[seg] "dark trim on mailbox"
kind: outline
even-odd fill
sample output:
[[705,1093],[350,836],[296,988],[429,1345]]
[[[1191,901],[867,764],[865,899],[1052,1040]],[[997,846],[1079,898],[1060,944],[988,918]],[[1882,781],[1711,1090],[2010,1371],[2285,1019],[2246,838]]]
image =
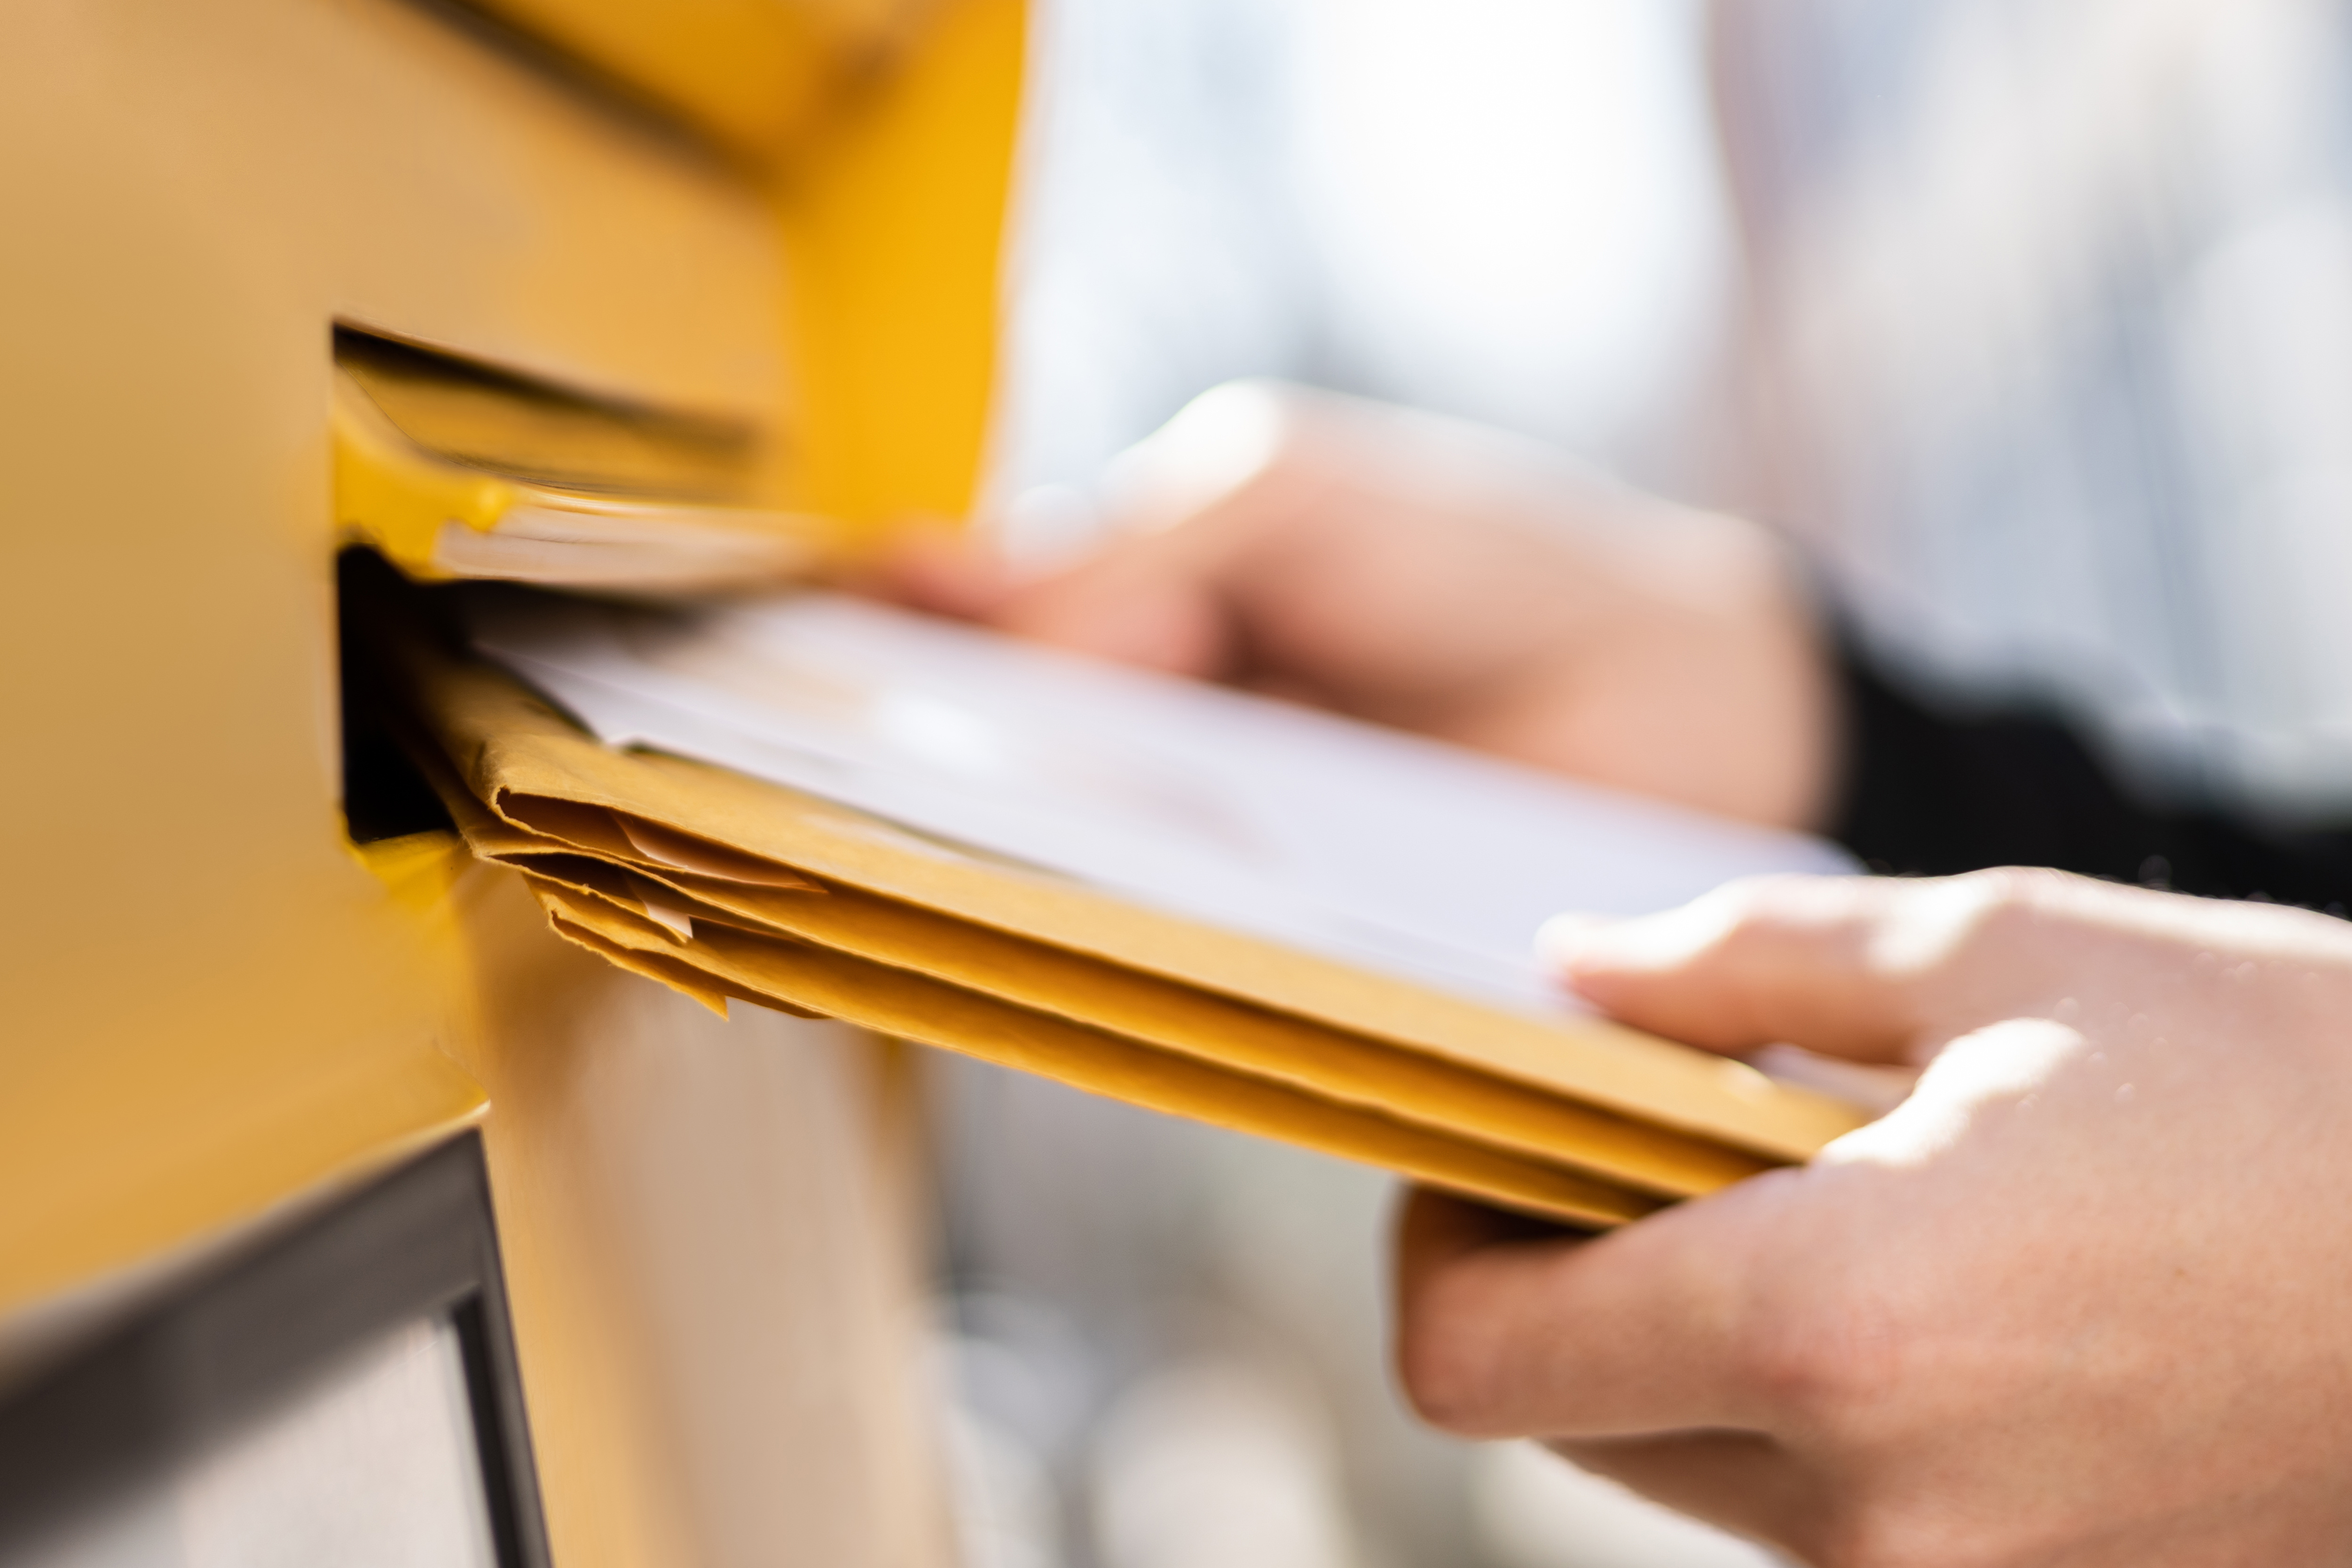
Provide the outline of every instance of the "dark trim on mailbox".
[[484,1489],[501,1568],[548,1568],[549,1557],[479,1138],[468,1131],[136,1312],[108,1333],[0,1401],[0,1558],[106,1502],[116,1490],[152,1482],[283,1400],[380,1335],[419,1320],[447,1320],[457,1331],[469,1389]]

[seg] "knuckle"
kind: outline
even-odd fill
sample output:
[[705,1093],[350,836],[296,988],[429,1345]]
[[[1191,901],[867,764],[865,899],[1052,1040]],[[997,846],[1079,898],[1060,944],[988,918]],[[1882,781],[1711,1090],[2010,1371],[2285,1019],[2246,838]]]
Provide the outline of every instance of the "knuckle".
[[1855,1395],[1853,1364],[1837,1352],[1835,1332],[1816,1320],[1749,1334],[1740,1346],[1739,1362],[1743,1380],[1756,1391],[1769,1407],[1802,1428],[1818,1429],[1841,1425],[1840,1418]]
[[1742,879],[1720,889],[1726,936],[1757,944],[1769,943],[1778,946],[1813,941],[1842,931],[1866,909],[1867,884],[1857,879],[1796,873],[1779,873]]
[[1952,879],[1944,908],[1925,910],[1912,941],[1916,965],[1922,973],[1937,971],[1981,971],[1990,964],[2007,972],[2043,949],[2049,938],[2052,921],[2077,900],[2086,884],[2082,879],[2047,868],[2008,867],[1984,870]]
[[1786,918],[1789,905],[1801,899],[1806,890],[1821,879],[1801,873],[1775,872],[1746,876],[1725,883],[1704,898],[1722,910],[1727,924],[1750,925]]
[[1793,976],[1817,975],[1823,967],[1849,964],[1859,890],[1848,879],[1785,875],[1745,879],[1717,892],[1709,947],[1716,968],[1746,1015],[1759,1016],[1769,1003],[1788,994]]
[[2019,1563],[2051,1561],[2052,1541],[2014,1521],[1958,1504],[1945,1490],[1916,1481],[1898,1485],[1864,1483],[1862,1492],[1817,1517],[1805,1556],[1821,1568],[2003,1568]]
[[1868,937],[1869,966],[1894,982],[1930,984],[2032,948],[2053,906],[2063,898],[2071,879],[2060,872],[2007,866],[1896,887],[1883,919]]
[[1950,880],[1979,930],[1995,931],[2032,921],[2044,913],[2081,879],[2066,873],[2045,868],[1998,867],[1964,874]]
[[1974,1568],[1983,1559],[1953,1533],[1937,1511],[1904,1502],[1872,1500],[1847,1509],[1825,1522],[1823,1531],[1811,1554],[1822,1568]]
[[1812,1283],[1791,1286],[1781,1300],[1759,1303],[1749,1314],[1756,1325],[1738,1345],[1739,1372],[1769,1408],[1791,1426],[1841,1444],[1863,1436],[1895,1417],[1903,1390],[1910,1385],[1902,1335],[1874,1292],[1849,1273],[1836,1288]]
[[1695,902],[1693,912],[1704,911],[1696,934],[1699,951],[1742,970],[1770,960],[1786,943],[1799,921],[1808,879],[1796,876],[1776,874],[1746,878],[1723,885]]

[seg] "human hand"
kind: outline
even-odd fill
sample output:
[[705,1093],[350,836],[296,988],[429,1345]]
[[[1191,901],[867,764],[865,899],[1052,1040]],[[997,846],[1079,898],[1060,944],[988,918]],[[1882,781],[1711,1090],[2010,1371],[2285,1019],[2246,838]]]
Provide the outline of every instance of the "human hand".
[[1836,1568],[2302,1566],[2352,1558],[2352,926],[2302,910],[2191,900],[2042,872],[2005,871],[1940,880],[1773,879],[1734,885],[1669,915],[1562,934],[1557,961],[1574,987],[1619,1018],[1724,1052],[1786,1041],[1864,1061],[1930,1063],[1908,1101],[1820,1155],[1592,1240],[1563,1238],[1455,1199],[1415,1194],[1402,1224],[1398,1363],[1405,1388],[1427,1419],[1465,1436],[1540,1437],[1577,1463],[1698,1516]]
[[1082,651],[1184,675],[1234,681],[1608,784],[1775,826],[1812,826],[1823,808],[1832,746],[1830,686],[1811,616],[1784,551],[1758,524],[1675,506],[1619,487],[1530,443],[1427,415],[1271,384],[1241,382],[1208,393],[1117,465],[1108,491],[1111,542],[1087,559],[1041,578],[1021,576],[978,544],[914,541],[894,564],[895,592],[913,603]]

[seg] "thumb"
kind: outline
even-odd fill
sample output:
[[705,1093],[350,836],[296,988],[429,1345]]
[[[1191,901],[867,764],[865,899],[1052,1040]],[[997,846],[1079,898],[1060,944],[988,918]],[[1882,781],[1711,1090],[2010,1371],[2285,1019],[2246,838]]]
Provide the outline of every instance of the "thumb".
[[1780,1042],[1861,1061],[1904,1062],[1925,1028],[1920,977],[1948,953],[1952,911],[1935,894],[1955,884],[1854,877],[1770,877],[1736,881],[1670,912],[1606,924],[1567,918],[1547,925],[1538,942],[1544,958],[1571,989],[1619,1020],[1699,1047],[1741,1053]]
[[1696,1429],[1763,1426],[1770,1416],[1771,1391],[1753,1375],[1753,1357],[1744,1353],[1789,1226],[1804,1218],[1798,1172],[1773,1172],[1591,1239],[1540,1236],[1524,1223],[1428,1189],[1413,1192],[1401,1218],[1397,1247],[1396,1364],[1403,1391],[1426,1421],[1462,1436],[1612,1438]]
[[1293,451],[1299,424],[1297,393],[1270,384],[1239,381],[1204,392],[1156,432],[1113,459],[1098,489],[1104,532],[1093,550],[1003,596],[988,618],[1002,628],[1032,639],[1123,663],[1198,678],[1226,679],[1237,675],[1241,644],[1227,578],[1255,547],[1267,518],[1262,492]]

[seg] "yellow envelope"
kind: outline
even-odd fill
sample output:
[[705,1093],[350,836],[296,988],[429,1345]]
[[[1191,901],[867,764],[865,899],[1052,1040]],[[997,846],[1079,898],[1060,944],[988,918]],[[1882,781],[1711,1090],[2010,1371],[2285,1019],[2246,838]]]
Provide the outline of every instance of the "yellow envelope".
[[402,729],[477,855],[523,872],[560,935],[722,1010],[730,998],[816,1013],[1053,1078],[1097,1093],[1375,1163],[1453,1190],[1582,1224],[1610,1226],[1811,1153],[1866,1118],[1849,1104],[1772,1082],[1749,1068],[1598,1020],[1528,1017],[1170,914],[720,768],[602,745],[506,673],[450,653],[411,629],[383,641]]

